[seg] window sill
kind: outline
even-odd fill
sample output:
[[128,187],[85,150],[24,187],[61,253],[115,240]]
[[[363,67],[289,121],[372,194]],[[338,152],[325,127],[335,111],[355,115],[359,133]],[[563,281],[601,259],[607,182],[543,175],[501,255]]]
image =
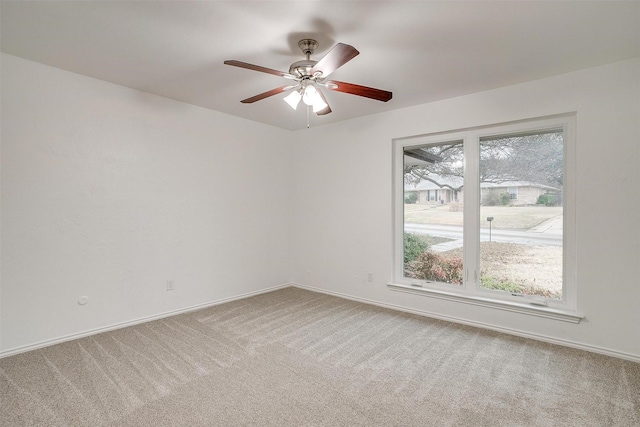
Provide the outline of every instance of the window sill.
[[387,285],[391,290],[410,293],[440,299],[507,311],[551,319],[578,324],[585,317],[571,311],[539,306],[534,306],[527,303],[523,303],[499,300],[488,298],[475,296],[463,295],[456,293],[432,289],[417,287],[409,285],[389,283]]

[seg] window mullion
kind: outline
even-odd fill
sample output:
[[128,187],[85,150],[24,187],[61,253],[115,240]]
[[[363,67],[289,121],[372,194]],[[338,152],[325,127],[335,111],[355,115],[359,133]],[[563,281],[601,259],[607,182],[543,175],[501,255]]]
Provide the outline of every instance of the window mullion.
[[464,181],[464,226],[463,231],[464,235],[463,239],[464,243],[464,261],[465,277],[464,286],[467,292],[473,294],[477,293],[477,288],[480,274],[479,267],[479,231],[480,227],[479,220],[480,190],[479,179],[479,136],[473,133],[471,133],[464,138],[464,156],[465,160]]

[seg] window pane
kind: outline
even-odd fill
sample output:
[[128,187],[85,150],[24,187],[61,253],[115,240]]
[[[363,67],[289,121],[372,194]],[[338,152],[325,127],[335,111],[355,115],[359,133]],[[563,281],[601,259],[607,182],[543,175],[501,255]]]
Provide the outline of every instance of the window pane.
[[404,154],[404,277],[461,285],[463,274],[463,179],[463,143],[459,141],[416,147],[405,147]]
[[480,185],[481,189],[480,214],[480,287],[517,294],[535,295],[553,299],[562,299],[563,207],[563,135],[561,130],[536,134],[500,136],[480,140]]

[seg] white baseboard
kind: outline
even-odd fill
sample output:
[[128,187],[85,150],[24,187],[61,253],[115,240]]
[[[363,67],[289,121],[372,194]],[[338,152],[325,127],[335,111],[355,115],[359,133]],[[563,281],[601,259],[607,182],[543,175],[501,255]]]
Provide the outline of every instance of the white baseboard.
[[229,302],[238,300],[288,287],[293,287],[330,295],[363,303],[418,315],[491,330],[517,336],[605,355],[640,363],[640,356],[628,353],[538,334],[493,325],[445,315],[405,307],[318,288],[291,282],[259,290],[167,312],[106,326],[35,343],[11,349],[0,351],[0,358],[6,357],[69,341],[142,323],[156,320]]
[[624,352],[558,338],[528,332],[510,328],[503,327],[456,317],[443,315],[422,310],[418,310],[401,306],[354,296],[296,283],[289,283],[290,286],[311,291],[330,295],[359,302],[418,315],[491,330],[521,337],[577,349],[609,356],[640,363],[640,356]]
[[0,358],[6,357],[69,341],[97,334],[127,327],[164,318],[197,310],[265,293],[292,286],[290,283],[283,284],[235,296],[212,301],[158,314],[139,318],[123,322],[89,330],[42,341],[36,343],[10,349],[6,350],[0,351]]

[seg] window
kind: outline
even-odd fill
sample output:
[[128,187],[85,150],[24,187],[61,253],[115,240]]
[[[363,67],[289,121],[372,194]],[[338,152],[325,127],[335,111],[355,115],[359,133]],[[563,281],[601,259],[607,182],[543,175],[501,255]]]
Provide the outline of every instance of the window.
[[[576,313],[574,205],[573,196],[575,115],[563,115],[554,117],[394,140],[394,283],[390,286],[462,301],[483,301],[492,306],[499,305],[523,308],[523,312],[541,313],[554,311]],[[403,203],[406,194],[423,191],[427,197],[411,204]],[[579,321],[579,316],[565,318],[561,320]]]

